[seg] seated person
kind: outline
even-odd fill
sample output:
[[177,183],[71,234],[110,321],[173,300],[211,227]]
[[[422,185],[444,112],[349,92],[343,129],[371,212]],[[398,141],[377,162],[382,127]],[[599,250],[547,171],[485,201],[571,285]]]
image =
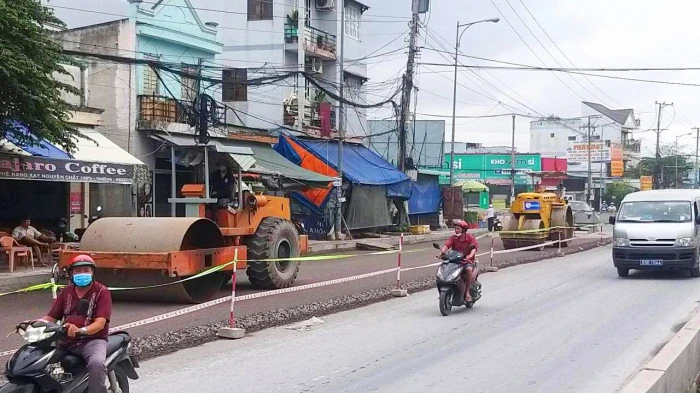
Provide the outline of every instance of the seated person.
[[56,241],[54,238],[46,236],[30,225],[32,220],[27,216],[24,216],[21,221],[21,225],[15,228],[12,233],[12,237],[20,244],[28,247],[32,247],[34,255],[38,259],[40,266],[49,266],[43,261],[42,248],[50,249],[50,244]]

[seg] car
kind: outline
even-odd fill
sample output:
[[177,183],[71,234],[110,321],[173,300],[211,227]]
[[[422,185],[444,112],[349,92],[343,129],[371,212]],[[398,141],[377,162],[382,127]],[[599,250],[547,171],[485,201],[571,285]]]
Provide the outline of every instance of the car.
[[579,201],[569,201],[569,205],[571,206],[574,217],[574,226],[579,227],[590,225],[597,225],[600,221],[598,214],[585,202]]

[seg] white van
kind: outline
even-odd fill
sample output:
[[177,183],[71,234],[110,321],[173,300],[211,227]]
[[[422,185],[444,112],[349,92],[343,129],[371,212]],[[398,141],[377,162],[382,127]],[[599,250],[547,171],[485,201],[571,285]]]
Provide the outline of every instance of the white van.
[[620,277],[626,277],[630,269],[643,270],[656,270],[669,268],[689,270],[691,277],[700,277],[700,267],[698,263],[698,256],[700,217],[699,213],[700,201],[700,190],[682,190],[671,189],[643,191],[629,194],[622,201],[617,216],[610,216],[610,223],[614,224],[613,237],[613,262]]

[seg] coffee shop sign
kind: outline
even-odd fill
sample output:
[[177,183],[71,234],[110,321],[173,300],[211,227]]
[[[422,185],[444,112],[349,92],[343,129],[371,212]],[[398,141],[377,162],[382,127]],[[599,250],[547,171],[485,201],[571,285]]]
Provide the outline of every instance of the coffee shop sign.
[[131,183],[133,175],[133,166],[114,164],[96,163],[71,160],[60,160],[37,157],[22,157],[0,156],[0,178],[43,180],[87,182],[122,183]]

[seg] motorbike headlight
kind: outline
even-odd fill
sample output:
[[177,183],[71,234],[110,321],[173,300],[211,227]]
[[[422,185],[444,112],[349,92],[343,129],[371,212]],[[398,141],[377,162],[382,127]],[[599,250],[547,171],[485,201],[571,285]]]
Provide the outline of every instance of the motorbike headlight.
[[454,271],[449,274],[446,281],[451,281],[456,280],[460,273],[461,273],[461,269],[455,269]]
[[625,247],[629,246],[629,239],[625,238],[614,238],[614,246],[619,247]]
[[682,238],[676,239],[675,244],[675,246],[680,247],[694,247],[697,245],[697,241],[695,237],[691,237],[687,238]]
[[443,270],[442,266],[440,266],[437,271],[437,278],[443,281],[445,280],[443,272]]

